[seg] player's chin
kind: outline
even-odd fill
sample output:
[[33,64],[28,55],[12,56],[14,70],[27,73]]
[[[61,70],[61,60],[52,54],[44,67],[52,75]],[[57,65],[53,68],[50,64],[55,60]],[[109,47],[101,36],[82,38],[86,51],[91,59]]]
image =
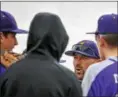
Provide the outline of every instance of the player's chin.
[[82,80],[83,79],[83,75],[77,75],[78,80]]
[[76,72],[76,75],[79,80],[82,80],[84,75],[83,72]]

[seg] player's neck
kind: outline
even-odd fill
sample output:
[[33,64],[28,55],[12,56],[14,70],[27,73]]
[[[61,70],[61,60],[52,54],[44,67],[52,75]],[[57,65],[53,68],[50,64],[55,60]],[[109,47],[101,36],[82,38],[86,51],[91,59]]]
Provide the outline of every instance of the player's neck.
[[105,59],[106,59],[111,56],[118,56],[118,48],[111,48],[113,49],[109,49],[105,50]]

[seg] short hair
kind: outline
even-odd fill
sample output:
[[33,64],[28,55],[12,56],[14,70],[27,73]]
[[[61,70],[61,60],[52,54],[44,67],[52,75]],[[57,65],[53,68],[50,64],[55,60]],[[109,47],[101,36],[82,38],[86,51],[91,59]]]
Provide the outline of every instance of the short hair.
[[2,32],[5,37],[6,37],[10,34],[12,34],[16,35],[17,34],[12,32],[6,31],[4,31]]
[[102,35],[102,36],[109,46],[116,47],[118,47],[118,34],[108,34],[106,35]]

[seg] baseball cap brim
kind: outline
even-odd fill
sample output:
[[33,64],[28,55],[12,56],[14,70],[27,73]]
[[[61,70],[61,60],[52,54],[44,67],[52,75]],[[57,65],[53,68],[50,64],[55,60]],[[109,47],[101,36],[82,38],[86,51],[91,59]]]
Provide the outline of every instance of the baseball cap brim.
[[28,32],[28,31],[21,29],[15,29],[17,30],[12,30],[10,31],[18,34],[27,34]]
[[99,32],[95,31],[91,32],[87,32],[86,34],[99,34]]
[[92,34],[99,35],[97,34],[102,35],[114,34],[118,34],[118,32],[113,32],[115,33],[111,32],[100,32],[102,33],[98,32],[88,32],[85,34]]
[[94,32],[88,32],[85,34],[97,34]]
[[60,60],[59,63],[65,63],[67,61],[65,60]]
[[69,56],[74,56],[75,53],[79,55],[83,55],[89,57],[96,58],[98,57],[95,57],[84,52],[80,51],[70,50],[71,51],[66,51],[65,54]]

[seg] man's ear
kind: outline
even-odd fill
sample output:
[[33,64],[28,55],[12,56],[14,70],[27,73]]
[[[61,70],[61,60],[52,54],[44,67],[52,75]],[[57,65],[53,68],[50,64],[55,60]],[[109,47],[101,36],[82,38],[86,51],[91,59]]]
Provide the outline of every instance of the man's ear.
[[99,46],[102,47],[107,48],[107,44],[104,38],[105,37],[100,36],[99,41]]

